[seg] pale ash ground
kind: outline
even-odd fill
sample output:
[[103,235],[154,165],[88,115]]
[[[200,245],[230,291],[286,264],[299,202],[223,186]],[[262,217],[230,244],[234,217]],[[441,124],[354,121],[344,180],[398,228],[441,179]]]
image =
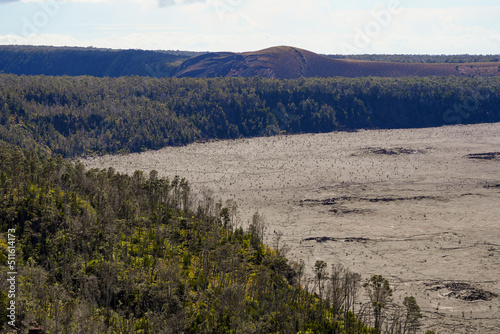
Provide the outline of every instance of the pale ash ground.
[[[238,200],[243,225],[257,209],[267,217],[269,223],[267,242],[273,246],[274,231],[283,231],[284,240],[291,248],[287,256],[291,259],[303,259],[310,269],[316,260],[342,264],[361,274],[364,281],[374,274],[380,274],[389,279],[395,290],[395,301],[401,304],[405,295],[414,295],[423,311],[425,328],[436,329],[438,333],[500,333],[500,297],[487,301],[464,301],[453,297],[448,289],[437,289],[439,284],[467,282],[473,287],[500,294],[500,160],[470,160],[466,154],[500,151],[500,123],[421,129],[363,131],[352,133],[312,134],[201,143],[139,154],[90,158],[83,162],[89,167],[105,168],[112,167],[119,171],[130,173],[138,169],[148,172],[155,169],[163,176],[179,175],[188,179],[194,190],[211,189],[217,198]],[[302,240],[310,237],[330,237],[339,239],[322,242]],[[346,242],[344,238],[367,238],[366,242]],[[380,147],[401,154],[378,154]],[[328,198],[330,205],[323,205]]]

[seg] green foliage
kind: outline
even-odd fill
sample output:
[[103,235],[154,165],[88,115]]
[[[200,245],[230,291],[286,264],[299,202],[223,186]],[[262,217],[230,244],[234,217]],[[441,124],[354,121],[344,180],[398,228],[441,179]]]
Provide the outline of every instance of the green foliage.
[[327,265],[324,261],[318,260],[315,263],[314,267],[314,271],[320,297],[320,299],[323,295],[324,291],[324,283],[328,276],[327,271]]
[[[176,74],[182,62],[193,56],[204,54],[200,52],[178,51],[169,50],[165,51],[125,50],[102,49],[98,48],[34,46],[10,45],[0,45],[0,73],[12,73],[20,75],[53,75],[62,76],[89,75],[99,77],[114,77],[135,75],[157,77],[170,77]],[[366,54],[364,55],[326,55],[330,58],[409,63],[460,63],[483,62],[496,62],[500,61],[500,55],[470,55],[466,54],[458,55],[372,55]],[[260,52],[255,52],[261,59],[268,60]]]
[[[359,333],[369,333],[369,329],[350,313],[348,321],[339,321],[329,303],[303,287],[303,267],[293,263],[260,242],[265,226],[263,216],[254,215],[253,227],[246,231],[234,227],[231,218],[232,202],[227,206],[207,196],[195,206],[184,199],[190,198],[188,181],[180,178],[165,179],[152,172],[147,176],[140,171],[129,177],[112,170],[85,170],[80,162],[73,163],[60,158],[40,157],[32,151],[15,150],[0,144],[0,212],[1,232],[15,228],[17,241],[18,287],[16,315],[19,329],[24,330],[35,320],[48,332],[76,333],[288,333],[307,332],[312,333],[347,332],[343,327],[347,323]],[[5,305],[5,296],[0,294],[0,305]]]
[[160,148],[170,145],[183,145],[198,140],[238,138],[281,134],[314,133],[365,128],[401,128],[439,126],[458,122],[471,123],[500,121],[500,76],[479,79],[452,77],[366,78],[345,78],[278,80],[258,78],[221,78],[209,79],[125,77],[115,78],[26,76],[0,75],[0,141],[54,155],[60,154],[65,157],[110,153],[133,152]]
[[199,53],[195,52],[175,51],[118,50],[93,48],[69,47],[26,46],[13,45],[2,45],[0,49],[0,73],[12,73],[22,75],[90,75],[100,77],[115,77],[133,75],[160,77],[171,76],[176,73],[181,61]]
[[9,319],[7,316],[8,314],[9,301],[7,293],[5,293],[2,291],[0,291],[0,331],[6,326]]
[[422,314],[420,312],[420,308],[417,303],[415,298],[412,296],[408,297],[405,297],[403,304],[406,309],[406,315],[405,326],[404,326],[407,333],[416,333],[420,327],[420,323],[419,319],[422,318]]
[[375,321],[375,326],[376,333],[381,333],[382,326],[383,322],[383,317],[385,309],[388,303],[392,301],[392,294],[393,292],[388,281],[380,275],[374,275],[368,282],[363,285],[367,291],[370,299],[374,315]]

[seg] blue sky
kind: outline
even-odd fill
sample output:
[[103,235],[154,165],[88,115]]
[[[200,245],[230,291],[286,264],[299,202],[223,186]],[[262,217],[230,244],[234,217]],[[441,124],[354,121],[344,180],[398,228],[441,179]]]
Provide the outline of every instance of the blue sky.
[[500,54],[500,0],[374,0],[199,0],[0,0],[0,44],[23,44],[119,48],[206,51],[251,51],[277,45],[290,45],[321,53],[335,54],[343,53],[456,54]]

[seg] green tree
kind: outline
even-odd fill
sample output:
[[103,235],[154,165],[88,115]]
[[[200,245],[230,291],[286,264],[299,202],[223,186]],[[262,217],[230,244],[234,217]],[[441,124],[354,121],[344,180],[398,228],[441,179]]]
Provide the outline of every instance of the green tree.
[[392,296],[393,292],[388,281],[380,275],[373,275],[370,280],[363,285],[367,292],[370,299],[371,304],[374,317],[374,325],[376,333],[381,333],[381,331],[384,320],[385,309],[388,303],[392,301]]
[[327,264],[323,261],[318,259],[315,263],[314,268],[315,277],[320,299],[324,297],[323,296],[325,288],[325,283],[328,278],[327,268]]
[[421,326],[420,322],[420,318],[422,318],[422,314],[420,312],[420,308],[416,301],[416,299],[412,296],[408,297],[405,297],[403,304],[406,309],[406,314],[403,333],[416,333]]

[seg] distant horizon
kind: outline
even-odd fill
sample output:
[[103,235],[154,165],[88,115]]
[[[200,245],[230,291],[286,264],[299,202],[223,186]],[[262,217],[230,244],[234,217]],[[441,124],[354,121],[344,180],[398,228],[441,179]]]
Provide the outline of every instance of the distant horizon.
[[469,0],[355,0],[348,2],[333,0],[313,0],[306,2],[297,0],[172,0],[0,0],[0,45],[42,45],[152,50],[181,50],[197,52],[213,52],[227,50],[234,52],[259,50],[278,45],[292,45],[321,54],[424,54],[435,55],[472,54],[479,55],[500,53],[500,3],[496,0],[476,0],[472,6]]
[[201,53],[226,52],[235,53],[255,52],[275,47],[292,47],[305,50],[322,55],[339,56],[350,56],[373,55],[395,55],[399,56],[404,55],[437,56],[460,56],[464,55],[477,56],[500,56],[500,49],[498,53],[483,54],[463,53],[459,54],[455,53],[449,54],[439,54],[417,53],[375,53],[353,54],[320,53],[313,50],[309,50],[298,46],[290,45],[278,45],[256,50],[235,51],[223,50],[214,51],[200,50],[191,50],[169,49],[153,49],[131,48],[95,47],[97,46],[82,46],[62,45],[58,46],[52,45],[17,44],[0,44],[0,47],[29,47],[52,48],[63,48],[86,49],[121,51],[127,51],[131,50],[136,51],[163,52],[178,52]]

